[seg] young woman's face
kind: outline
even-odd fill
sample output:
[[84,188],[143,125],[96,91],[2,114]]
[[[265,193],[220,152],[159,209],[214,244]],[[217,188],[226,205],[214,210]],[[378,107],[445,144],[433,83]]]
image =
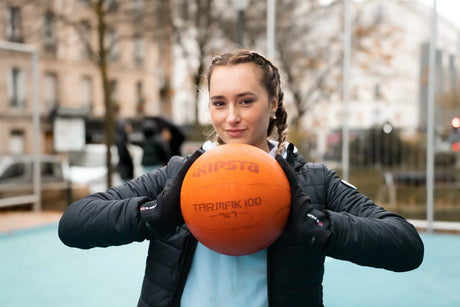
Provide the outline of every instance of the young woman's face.
[[276,101],[269,102],[267,91],[261,84],[259,76],[260,72],[258,67],[251,63],[244,63],[230,66],[216,66],[213,71],[209,81],[210,113],[213,125],[218,135],[226,144],[235,143],[243,143],[252,145],[260,148],[268,152],[267,133],[270,118],[276,109]]

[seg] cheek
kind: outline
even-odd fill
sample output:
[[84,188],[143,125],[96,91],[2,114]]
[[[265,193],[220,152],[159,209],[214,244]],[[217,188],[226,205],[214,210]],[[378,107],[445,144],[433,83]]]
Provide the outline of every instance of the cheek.
[[210,113],[211,121],[215,129],[216,127],[216,130],[222,121],[222,116],[218,113],[220,112],[213,112],[211,109]]
[[268,128],[270,118],[270,114],[264,112],[252,120],[260,127],[266,129]]

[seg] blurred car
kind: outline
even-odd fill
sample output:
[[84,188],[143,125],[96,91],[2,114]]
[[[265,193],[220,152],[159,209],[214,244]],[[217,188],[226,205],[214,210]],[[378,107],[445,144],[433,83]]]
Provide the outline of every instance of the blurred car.
[[[0,184],[5,185],[32,184],[33,180],[33,156],[29,155],[25,156],[22,155],[18,156],[8,156],[0,159]],[[65,165],[58,156],[53,156],[43,155],[39,157],[41,174],[40,178],[42,183],[64,182],[66,178],[66,167]]]
[[[72,196],[79,197],[89,192],[84,186],[77,185],[73,186],[68,182],[68,164],[58,156],[52,155],[39,155],[40,169],[40,181],[42,209],[61,210],[67,207],[72,200]],[[14,155],[0,158],[0,199],[33,194],[34,158],[32,155]]]
[[[69,178],[73,183],[89,185],[90,194],[91,193],[107,191],[107,182],[106,151],[106,144],[86,144],[84,149],[81,151],[69,153]],[[129,145],[129,150],[132,156],[134,167],[134,177],[142,176],[143,170],[141,164],[142,152],[142,148],[136,145]],[[122,181],[116,170],[116,168],[118,161],[118,150],[114,144],[111,149],[113,171],[112,186],[120,185]]]
[[[89,186],[90,193],[101,192],[107,190],[107,172],[108,174],[106,163],[106,144],[86,144],[82,151],[74,152],[69,153],[69,178],[72,183],[85,184]],[[112,179],[112,184],[117,185],[121,182],[115,171],[115,168],[118,161],[118,156],[116,147],[114,145],[111,149],[112,159],[112,164],[114,171],[114,175]]]

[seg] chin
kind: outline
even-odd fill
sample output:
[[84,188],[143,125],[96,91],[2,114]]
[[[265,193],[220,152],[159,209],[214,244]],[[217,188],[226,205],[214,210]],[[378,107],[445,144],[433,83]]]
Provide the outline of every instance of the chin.
[[246,141],[242,139],[230,139],[232,138],[223,140],[225,144],[244,144],[253,145],[247,141]]

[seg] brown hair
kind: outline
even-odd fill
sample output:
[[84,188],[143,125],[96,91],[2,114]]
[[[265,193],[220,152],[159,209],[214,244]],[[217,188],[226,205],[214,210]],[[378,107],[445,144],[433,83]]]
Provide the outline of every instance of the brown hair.
[[[209,89],[210,79],[214,69],[216,66],[235,65],[245,63],[252,63],[259,67],[261,72],[261,82],[267,92],[270,101],[277,100],[277,108],[275,113],[275,117],[270,119],[269,125],[267,131],[267,137],[272,136],[275,126],[277,129],[277,141],[279,142],[278,146],[277,153],[281,153],[286,141],[287,135],[287,114],[283,102],[283,98],[284,94],[281,88],[281,84],[280,75],[277,67],[265,57],[259,53],[248,50],[238,50],[238,51],[219,55],[213,58],[212,62],[207,74],[208,89]],[[216,135],[216,140],[220,145],[224,142]]]

